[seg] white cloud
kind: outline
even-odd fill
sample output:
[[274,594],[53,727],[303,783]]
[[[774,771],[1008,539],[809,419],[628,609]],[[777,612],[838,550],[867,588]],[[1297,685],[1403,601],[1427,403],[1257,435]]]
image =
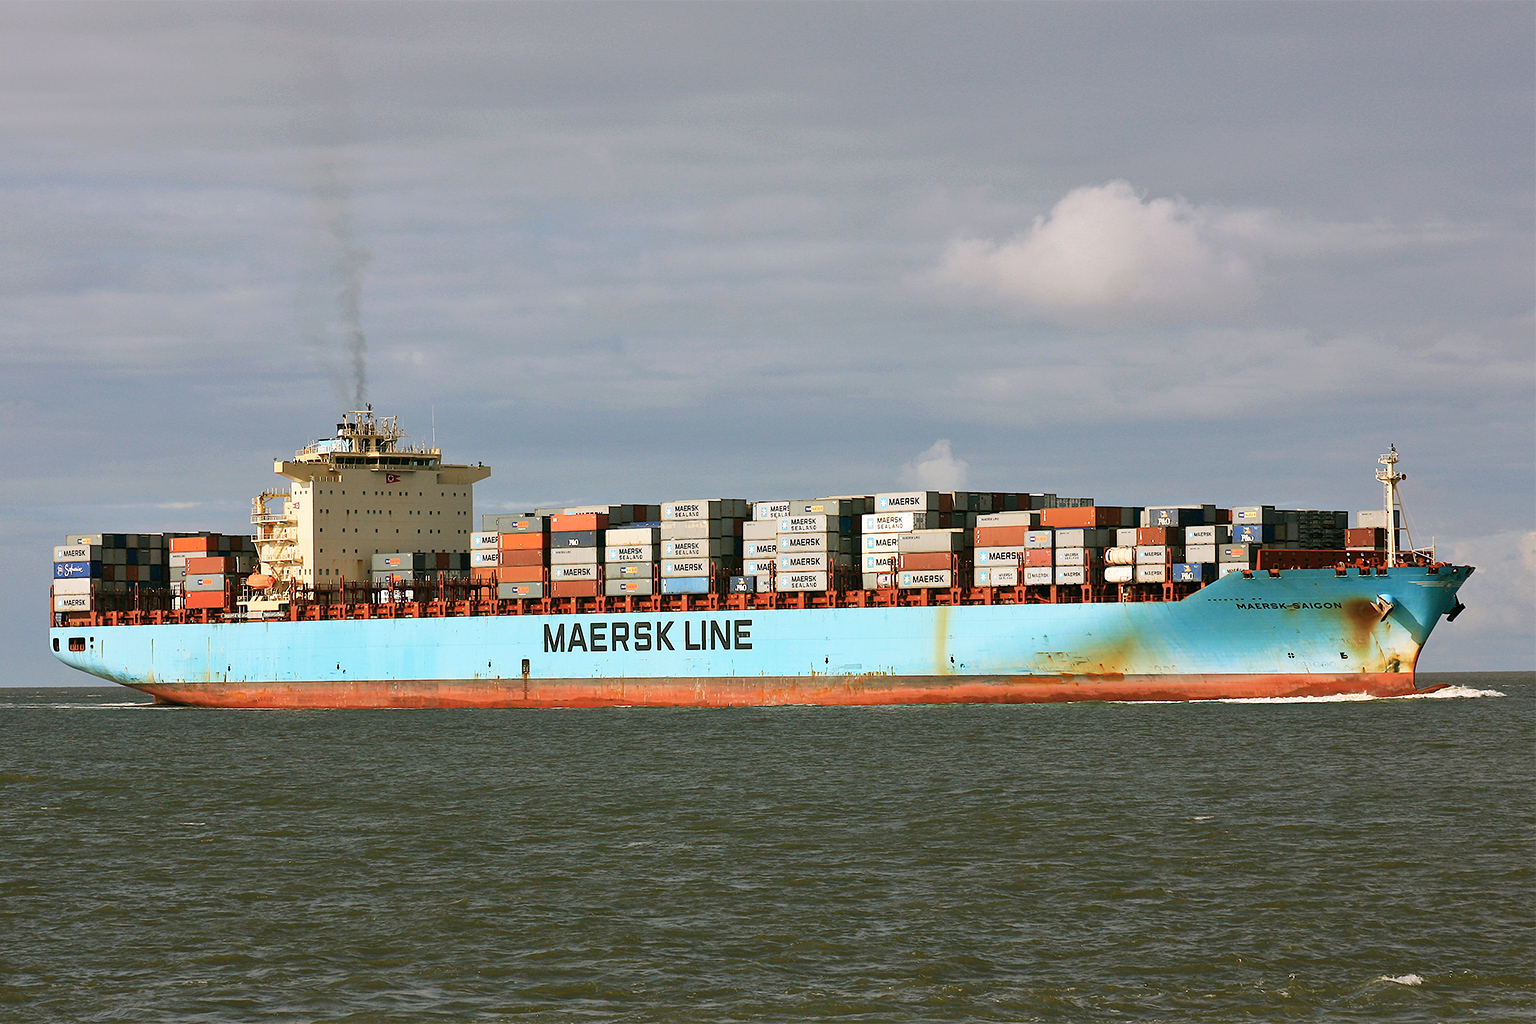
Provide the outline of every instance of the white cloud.
[[1025,231],[1001,242],[970,237],[951,242],[934,276],[939,284],[982,303],[1069,325],[1105,326],[1220,318],[1249,306],[1259,297],[1265,264],[1268,259],[1378,250],[1416,240],[1446,240],[1446,229],[1409,233],[1379,224],[1330,223],[1290,218],[1272,210],[1197,205],[1179,198],[1145,198],[1124,180],[1073,189]]
[[951,449],[951,442],[946,439],[940,439],[913,460],[902,467],[900,480],[903,487],[919,490],[962,490],[966,484],[969,466],[967,462],[955,458]]

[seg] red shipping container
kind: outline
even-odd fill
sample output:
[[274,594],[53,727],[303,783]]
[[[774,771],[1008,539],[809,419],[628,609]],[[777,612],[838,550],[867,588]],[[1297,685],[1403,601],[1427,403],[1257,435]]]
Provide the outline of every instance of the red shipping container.
[[545,568],[541,565],[513,566],[503,566],[496,569],[496,582],[501,583],[542,582]]
[[1115,506],[1079,506],[1041,509],[1041,522],[1043,527],[1054,528],[1084,528],[1117,527],[1122,523],[1122,508]]
[[1040,548],[1036,549],[1025,549],[1023,565],[1030,567],[1049,567],[1054,565],[1054,550],[1050,548]]
[[218,550],[218,537],[173,537],[169,539],[171,552],[179,552],[194,553]]
[[185,607],[189,609],[226,609],[226,595],[224,591],[196,591],[185,593]]
[[542,566],[545,562],[545,552],[538,549],[532,550],[507,550],[499,553],[499,564],[504,567],[509,566]]
[[609,516],[605,513],[582,513],[580,514],[554,514],[549,517],[548,524],[550,532],[569,532],[607,529]]
[[546,535],[537,531],[527,533],[503,533],[498,535],[498,547],[501,551],[516,550],[541,550],[545,546],[547,539]]
[[557,581],[552,584],[552,596],[557,598],[572,597],[594,597],[599,596],[602,584],[596,581]]
[[1020,525],[1016,526],[979,526],[974,529],[974,546],[979,547],[1022,547],[1025,543],[1025,536],[1030,530],[1029,526]]
[[495,567],[476,567],[471,569],[471,579],[473,583],[487,584],[485,583],[493,584],[497,582],[497,577],[498,569]]
[[186,560],[186,571],[187,575],[235,573],[234,558],[226,556],[189,556]]
[[1178,544],[1177,533],[1177,528],[1163,527],[1142,527],[1137,530],[1137,545],[1163,545]]
[[1367,548],[1377,550],[1384,550],[1387,542],[1386,528],[1365,527],[1347,528],[1345,534],[1346,548]]
[[915,571],[946,570],[953,567],[953,554],[949,552],[910,552],[899,554],[899,569]]

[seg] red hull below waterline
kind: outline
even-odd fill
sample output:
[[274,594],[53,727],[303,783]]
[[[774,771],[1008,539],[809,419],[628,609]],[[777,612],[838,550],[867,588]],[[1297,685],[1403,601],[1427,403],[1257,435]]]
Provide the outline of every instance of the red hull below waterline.
[[279,683],[178,683],[134,684],[160,703],[216,707],[309,709],[440,708],[740,707],[797,705],[862,706],[964,703],[1049,703],[1087,701],[1157,702],[1342,696],[1399,697],[1432,692],[1444,686],[1416,689],[1411,673],[1339,675],[1225,675],[1203,676],[961,678],[957,677],[784,677],[657,679],[424,680],[330,681]]

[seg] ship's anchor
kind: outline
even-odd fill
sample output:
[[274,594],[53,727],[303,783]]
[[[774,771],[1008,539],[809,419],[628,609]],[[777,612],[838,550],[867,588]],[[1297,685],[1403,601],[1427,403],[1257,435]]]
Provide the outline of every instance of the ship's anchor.
[[1458,598],[1446,617],[1446,621],[1454,621],[1457,616],[1467,608]]
[[1395,602],[1387,595],[1382,594],[1371,604],[1378,614],[1383,621],[1395,607]]

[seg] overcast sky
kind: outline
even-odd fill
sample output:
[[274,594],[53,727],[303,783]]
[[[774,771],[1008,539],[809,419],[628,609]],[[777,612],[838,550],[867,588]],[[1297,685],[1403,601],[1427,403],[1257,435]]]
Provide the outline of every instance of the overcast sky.
[[1415,540],[1477,566],[1459,621],[1439,627],[1421,669],[1536,668],[1536,6],[1529,4],[111,4],[0,5],[0,416],[12,453],[1,504],[0,639],[17,653],[5,684],[85,683],[43,653],[51,546],[73,531],[249,530],[249,497],[276,483],[269,461],[329,431],[359,395],[455,460],[490,464],[476,511],[714,496],[777,498],[929,486],[1087,494],[1114,505],[1204,502],[1332,509],[1380,507],[1375,456],[1396,443]]

